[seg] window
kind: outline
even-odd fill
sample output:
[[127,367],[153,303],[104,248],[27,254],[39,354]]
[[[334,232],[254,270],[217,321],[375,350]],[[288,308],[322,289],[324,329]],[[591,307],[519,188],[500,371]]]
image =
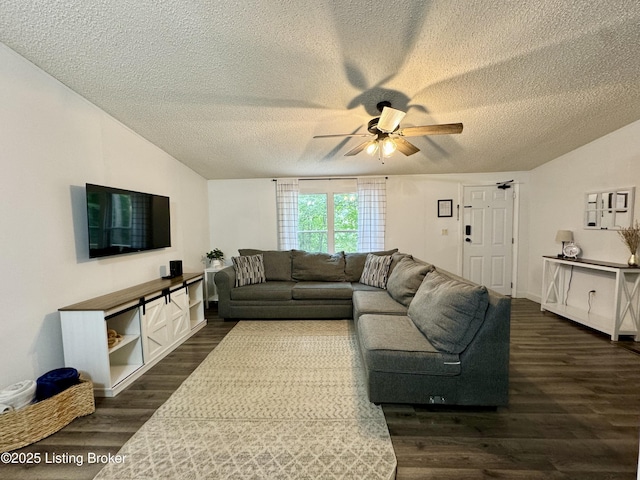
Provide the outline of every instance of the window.
[[299,248],[306,251],[316,251],[332,253],[342,251],[353,252],[357,251],[358,227],[358,196],[356,192],[356,184],[352,181],[326,181],[306,181],[301,186],[298,198],[298,212],[299,216],[298,231],[298,238]]
[[298,232],[298,244],[300,249],[307,251],[317,251],[328,252],[327,194],[300,194],[298,197],[298,213],[299,217]]
[[346,193],[334,194],[334,251],[338,251],[353,252],[357,251],[358,237],[358,195],[354,192]]

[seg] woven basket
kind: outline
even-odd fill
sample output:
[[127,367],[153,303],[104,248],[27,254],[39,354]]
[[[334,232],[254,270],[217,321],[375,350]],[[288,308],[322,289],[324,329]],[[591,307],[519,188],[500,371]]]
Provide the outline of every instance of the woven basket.
[[95,407],[92,382],[81,377],[79,383],[50,398],[17,410],[0,415],[0,452],[5,452],[17,449],[36,442],[60,430],[76,418],[90,414],[95,411]]

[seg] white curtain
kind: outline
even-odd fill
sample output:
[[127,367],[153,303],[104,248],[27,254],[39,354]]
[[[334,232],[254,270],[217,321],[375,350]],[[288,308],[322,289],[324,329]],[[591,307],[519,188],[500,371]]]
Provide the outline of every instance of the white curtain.
[[370,178],[360,178],[357,180],[358,194],[358,251],[363,252],[379,250],[384,250],[386,207],[386,181],[384,177],[372,177]]
[[278,246],[279,250],[298,249],[298,198],[299,188],[297,179],[277,179],[276,184],[277,218],[278,220]]

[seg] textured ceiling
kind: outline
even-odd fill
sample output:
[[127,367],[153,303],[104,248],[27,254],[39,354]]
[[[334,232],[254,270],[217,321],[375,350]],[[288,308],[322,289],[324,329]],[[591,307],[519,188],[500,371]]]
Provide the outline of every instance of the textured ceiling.
[[[294,176],[443,173],[528,170],[640,118],[640,3],[636,0],[531,0],[526,2],[497,0],[389,0],[376,6],[370,0],[215,0],[3,0],[0,12],[0,41],[208,179]],[[410,140],[422,150],[409,158],[397,153],[383,164],[363,152],[354,157],[344,157],[361,139],[312,139],[319,134],[366,132],[366,122],[377,113],[374,105],[381,100],[390,100],[394,107],[408,112],[401,126],[462,122],[465,130],[461,135],[416,137]]]

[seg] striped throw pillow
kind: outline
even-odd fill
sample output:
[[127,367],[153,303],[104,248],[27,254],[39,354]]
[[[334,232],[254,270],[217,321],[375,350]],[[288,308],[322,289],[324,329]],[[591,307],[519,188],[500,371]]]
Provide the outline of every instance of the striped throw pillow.
[[262,254],[256,254],[256,255],[232,257],[232,261],[236,276],[235,287],[261,283],[266,281]]
[[360,279],[360,283],[380,288],[386,289],[389,270],[392,260],[392,255],[384,256],[376,255],[369,253],[367,256],[362,274]]

